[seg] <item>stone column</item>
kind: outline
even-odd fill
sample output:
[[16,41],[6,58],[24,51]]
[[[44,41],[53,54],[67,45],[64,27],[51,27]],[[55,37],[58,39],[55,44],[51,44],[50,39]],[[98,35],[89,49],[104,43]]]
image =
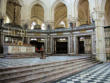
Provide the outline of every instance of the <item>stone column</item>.
[[46,53],[47,55],[51,55],[52,53],[52,36],[51,38],[50,34],[47,35],[46,46]]
[[[30,27],[31,23],[30,25],[31,14],[29,10],[29,6],[25,5],[23,5],[21,9],[21,26],[22,26],[24,30],[29,29],[30,29],[31,25]],[[27,37],[22,37],[22,41],[27,44],[31,43],[29,42],[29,38]]]
[[105,40],[104,27],[104,12],[100,11],[96,11],[95,14],[96,15],[95,18],[96,32],[96,57],[99,61],[106,62],[106,58],[105,45]]
[[77,55],[78,55],[78,40],[77,36],[74,36],[74,54]]
[[92,40],[92,54],[95,55],[96,55],[96,37],[95,30],[93,30],[91,38]]
[[68,51],[69,55],[73,55],[74,53],[74,37],[72,33],[71,32],[69,37],[68,41],[69,39],[68,45],[69,43],[68,47],[69,45],[69,50]]
[[0,19],[3,18],[5,18],[6,14],[6,10],[7,0],[0,0]]
[[23,7],[21,9],[21,26],[25,27],[30,28],[30,24],[31,26],[30,21],[31,17],[31,13],[30,12],[32,11],[29,11],[29,6],[25,5],[23,5]]
[[[72,31],[70,33],[70,35],[68,39],[69,40],[68,42],[69,46],[68,44],[69,47],[68,52],[71,56],[72,55],[74,54],[74,36]],[[71,15],[68,21],[69,23],[69,28],[71,28],[71,30],[73,30],[74,27],[75,29],[76,25],[76,18],[74,16],[72,19]]]
[[30,44],[30,37],[27,37],[27,44]]
[[76,37],[74,35],[74,53],[76,56]]

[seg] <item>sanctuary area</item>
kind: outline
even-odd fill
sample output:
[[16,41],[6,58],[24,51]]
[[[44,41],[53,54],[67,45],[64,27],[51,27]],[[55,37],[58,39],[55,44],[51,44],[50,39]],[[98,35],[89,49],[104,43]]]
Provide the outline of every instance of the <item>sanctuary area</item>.
[[[57,83],[110,83],[110,72],[108,71],[110,67],[110,62],[109,64],[110,58],[110,0],[0,0],[0,83]],[[89,77],[85,77],[87,72],[88,76]],[[94,79],[92,79],[93,75],[95,75]],[[92,73],[96,71],[98,73]],[[86,78],[87,79],[83,79],[83,77]],[[102,79],[98,81],[98,79]],[[99,77],[102,76],[102,78]]]

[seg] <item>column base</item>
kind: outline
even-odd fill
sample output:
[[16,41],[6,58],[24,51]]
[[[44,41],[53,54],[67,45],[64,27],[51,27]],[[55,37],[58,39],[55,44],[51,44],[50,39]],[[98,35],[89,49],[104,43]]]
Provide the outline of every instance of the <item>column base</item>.
[[96,54],[96,59],[101,62],[106,62],[107,61],[106,56],[106,54],[103,54],[99,53],[101,54]]
[[69,56],[73,56],[75,54],[73,53],[68,53]]
[[46,56],[52,56],[52,53],[46,53]]

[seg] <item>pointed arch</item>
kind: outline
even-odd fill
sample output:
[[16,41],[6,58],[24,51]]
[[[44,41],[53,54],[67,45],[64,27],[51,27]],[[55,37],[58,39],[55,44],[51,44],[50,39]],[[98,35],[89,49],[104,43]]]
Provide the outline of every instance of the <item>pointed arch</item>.
[[[38,0],[34,0],[30,5],[29,9],[30,8],[29,10],[31,11],[32,7],[36,4],[38,4],[42,6],[44,10],[44,14],[46,14],[47,7],[42,1]],[[44,16],[45,18],[45,15]]]
[[[59,4],[58,2],[55,6],[54,11],[54,27],[57,28],[60,26],[58,24],[66,18],[67,20],[67,8],[65,4],[61,2]],[[66,24],[66,23],[65,22],[65,24]],[[67,27],[68,27],[68,26],[67,25]]]
[[89,2],[88,0],[79,0],[78,5],[78,22],[79,24],[78,25],[90,24],[90,15]]
[[38,28],[42,28],[41,27],[44,22],[44,10],[45,10],[43,5],[40,3],[39,5],[38,1],[36,4],[34,3],[31,9],[31,24],[34,22],[36,22],[36,26],[37,25],[41,26]]
[[[66,7],[68,12],[69,8],[68,4],[66,0],[55,0],[55,2],[53,3],[51,8],[53,20],[54,20],[54,12],[56,11],[54,11],[56,7],[59,3],[63,3]],[[67,15],[68,17],[68,13],[67,11]]]

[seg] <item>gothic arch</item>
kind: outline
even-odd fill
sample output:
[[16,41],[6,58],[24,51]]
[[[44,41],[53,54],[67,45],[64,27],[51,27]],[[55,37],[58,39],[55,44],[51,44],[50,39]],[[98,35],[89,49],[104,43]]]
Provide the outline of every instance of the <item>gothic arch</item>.
[[[32,9],[31,10],[31,18],[35,18],[33,17],[37,18],[39,18],[41,19],[39,20],[44,21],[44,8],[41,6],[43,5],[41,5],[37,3],[38,4],[33,5]],[[40,17],[40,16],[41,16],[42,17]]]
[[[41,6],[38,2],[36,5],[35,3],[31,9],[31,24],[34,22],[36,22],[36,24],[41,26],[44,22],[44,8],[42,6],[42,4]],[[39,28],[41,28],[40,26]]]
[[30,9],[29,10],[31,11],[33,6],[36,4],[38,4],[42,6],[44,10],[44,17],[46,13],[45,13],[47,9],[47,7],[42,1],[38,0],[39,1],[35,0],[30,4],[30,8],[29,6]]
[[55,2],[53,3],[51,8],[53,20],[54,20],[54,12],[56,11],[54,11],[56,7],[59,3],[62,3],[66,6],[67,10],[67,15],[68,17],[68,12],[69,8],[68,4],[66,0],[55,0]]
[[77,9],[78,7],[78,22],[79,24],[78,25],[90,24],[90,14],[89,1],[87,0],[78,0]]
[[[54,27],[57,28],[59,27],[59,23],[62,21],[66,18],[67,19],[67,8],[65,4],[61,2],[59,3],[58,3],[54,9]],[[66,27],[68,27],[67,25]],[[68,20],[66,20],[66,21],[67,21]]]

